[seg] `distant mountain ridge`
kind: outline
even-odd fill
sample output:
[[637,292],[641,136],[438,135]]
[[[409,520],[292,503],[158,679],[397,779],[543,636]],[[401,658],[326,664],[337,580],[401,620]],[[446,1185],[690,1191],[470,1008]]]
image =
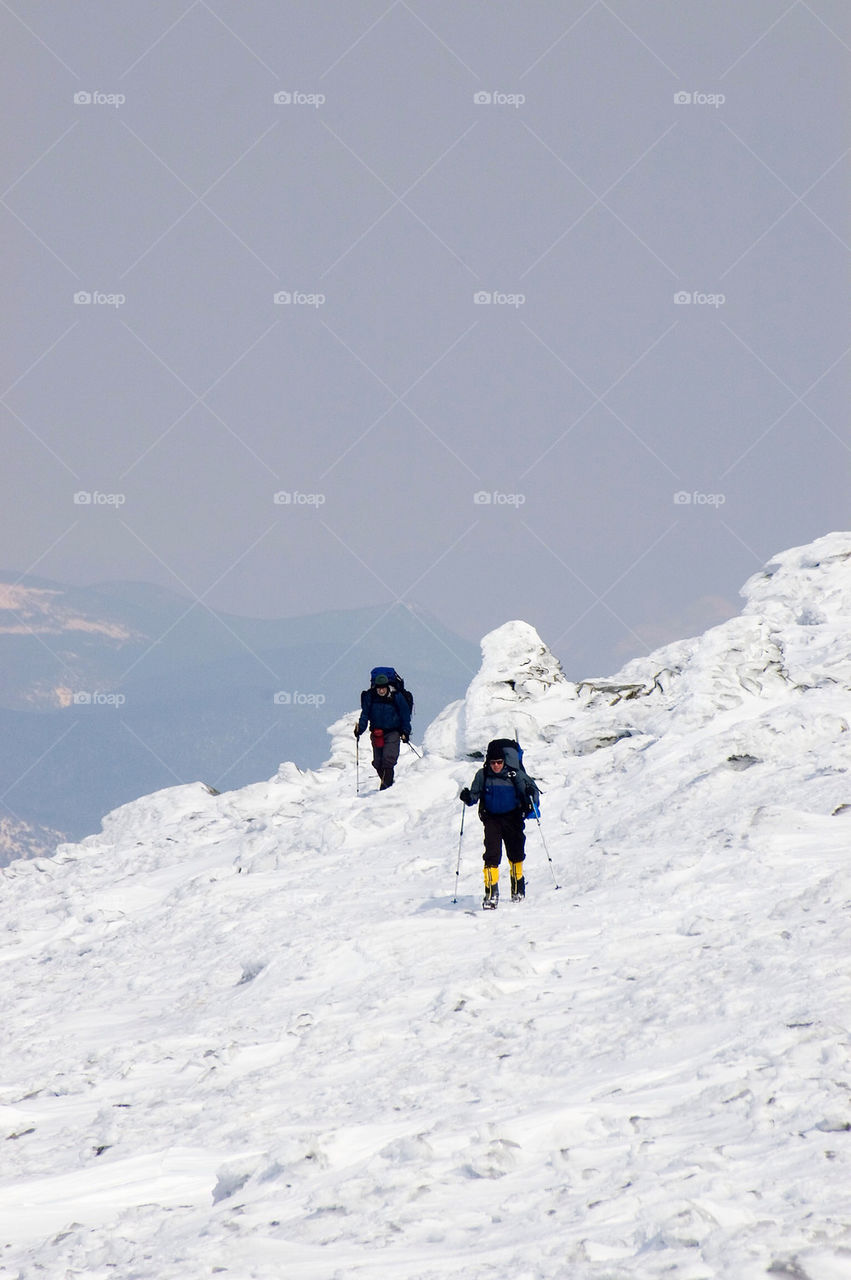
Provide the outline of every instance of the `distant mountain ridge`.
[[[398,604],[285,619],[254,619],[215,613],[170,590],[147,583],[119,582],[74,588],[43,578],[6,572],[0,576],[0,794],[6,793],[0,815],[75,839],[97,829],[102,813],[151,790],[200,778],[223,790],[272,775],[282,759],[293,758],[306,767],[320,764],[327,754],[326,723],[356,706],[371,665],[390,662],[402,671],[416,698],[415,733],[465,688],[478,662],[477,648],[414,607]],[[25,848],[39,846],[35,835]]]

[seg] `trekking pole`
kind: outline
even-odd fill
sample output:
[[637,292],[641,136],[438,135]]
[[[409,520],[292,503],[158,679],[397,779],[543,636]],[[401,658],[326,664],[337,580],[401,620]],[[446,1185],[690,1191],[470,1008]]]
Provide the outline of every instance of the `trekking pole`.
[[356,794],[359,795],[359,735],[356,739]]
[[405,744],[408,745],[418,759],[422,759],[423,758],[422,754],[418,752],[414,746],[409,741]]
[[453,904],[457,904],[457,894],[460,870],[461,856],[461,848],[464,826],[464,821],[466,810],[466,805],[463,806],[462,812],[460,833],[459,838],[458,855],[456,869],[455,894],[453,898]]
[[561,889],[557,881],[555,873],[553,861],[550,855],[543,833],[537,804],[533,800],[532,807],[532,812],[537,823],[542,842],[550,867],[555,889]]

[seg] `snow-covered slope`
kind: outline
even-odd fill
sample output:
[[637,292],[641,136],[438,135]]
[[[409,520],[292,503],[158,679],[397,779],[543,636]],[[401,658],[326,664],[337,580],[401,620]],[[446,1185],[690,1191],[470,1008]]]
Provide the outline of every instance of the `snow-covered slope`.
[[[530,626],[510,622],[483,640],[483,664],[464,701],[450,706],[425,732],[423,760],[404,752],[397,787],[381,795],[362,760],[358,797],[350,715],[333,726],[330,761],[312,773],[284,764],[274,780],[216,796],[199,784],[160,792],[110,814],[99,837],[2,871],[3,1044],[0,1197],[0,1275],[174,1280],[200,1277],[430,1280],[434,1278],[755,1280],[766,1275],[829,1280],[851,1277],[848,922],[851,827],[851,535],[835,534],[780,557],[748,583],[742,617],[628,665],[613,678],[573,685]],[[543,792],[542,832],[529,828],[526,902],[481,912],[480,824],[467,810],[456,904],[461,785],[469,782],[488,738],[518,731]]]

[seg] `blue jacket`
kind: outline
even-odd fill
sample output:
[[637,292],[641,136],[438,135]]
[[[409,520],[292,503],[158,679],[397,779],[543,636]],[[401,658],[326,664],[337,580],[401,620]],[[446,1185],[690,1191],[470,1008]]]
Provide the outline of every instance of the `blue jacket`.
[[411,718],[407,701],[401,692],[393,691],[386,697],[382,697],[373,689],[363,690],[361,697],[361,712],[358,724],[359,733],[363,733],[367,727],[389,731],[396,731],[408,736],[411,731]]
[[532,804],[539,810],[540,800],[537,786],[532,778],[521,767],[502,769],[498,775],[487,766],[478,770],[470,789],[470,804],[480,803],[480,812],[497,815],[520,810],[525,815],[532,810]]

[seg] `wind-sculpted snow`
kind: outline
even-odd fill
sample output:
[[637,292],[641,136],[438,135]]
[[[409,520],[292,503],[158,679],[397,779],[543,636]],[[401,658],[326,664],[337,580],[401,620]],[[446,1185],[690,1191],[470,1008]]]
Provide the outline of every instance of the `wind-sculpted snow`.
[[[451,705],[427,730],[423,760],[404,748],[396,787],[380,795],[362,745],[357,796],[352,714],[331,727],[331,758],[316,772],[283,765],[275,779],[219,796],[199,784],[153,794],[108,816],[100,836],[3,871],[3,1056],[0,1101],[0,1276],[194,1280],[216,1274],[247,1280],[480,1280],[755,1280],[766,1276],[838,1280],[851,1276],[848,921],[851,536],[837,534],[779,558],[751,580],[742,617],[629,664],[613,677],[571,683],[531,626],[513,621],[484,639],[482,667],[463,702]],[[488,738],[518,731],[543,793],[543,824],[551,865],[534,822],[528,831],[528,901],[481,912],[480,823],[467,809],[458,889],[459,787],[469,782]]]

